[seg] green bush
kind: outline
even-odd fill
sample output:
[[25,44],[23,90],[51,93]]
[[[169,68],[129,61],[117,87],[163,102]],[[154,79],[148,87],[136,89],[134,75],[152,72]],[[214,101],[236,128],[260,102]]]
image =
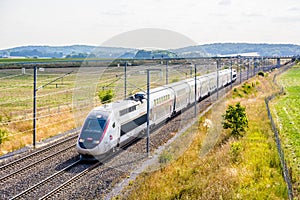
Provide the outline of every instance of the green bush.
[[235,142],[231,144],[230,152],[231,158],[231,159],[233,162],[234,163],[239,162],[240,160],[239,156],[241,152],[243,149],[242,144],[239,142]]
[[172,79],[170,83],[178,82],[180,80],[177,78],[173,78],[175,79]]
[[164,151],[159,157],[159,163],[163,164],[167,163],[172,160],[172,154],[169,153]]
[[113,91],[114,90],[108,89],[110,90],[103,90],[99,91],[98,96],[101,102],[101,103],[105,104],[103,103],[108,103],[112,102],[112,100],[115,95]]
[[233,137],[238,137],[243,136],[248,126],[248,121],[245,110],[245,107],[241,106],[239,101],[235,106],[229,105],[229,106],[226,111],[226,113],[222,116],[223,118],[223,122],[222,122],[224,130],[225,129],[231,129],[231,135],[235,136]]

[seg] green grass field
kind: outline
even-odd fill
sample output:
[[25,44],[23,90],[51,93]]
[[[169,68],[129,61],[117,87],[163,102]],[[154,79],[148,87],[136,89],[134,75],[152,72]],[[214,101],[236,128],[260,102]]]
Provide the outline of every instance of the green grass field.
[[300,65],[298,64],[283,74],[277,79],[279,84],[283,86],[285,93],[281,96],[274,100],[272,104],[274,116],[276,120],[279,132],[284,149],[285,156],[291,171],[292,178],[292,182],[295,192],[300,196]]

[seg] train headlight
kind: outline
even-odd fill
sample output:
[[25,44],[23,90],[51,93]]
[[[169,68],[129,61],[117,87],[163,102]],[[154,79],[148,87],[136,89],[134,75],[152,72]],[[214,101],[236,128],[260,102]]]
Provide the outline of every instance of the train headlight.
[[98,140],[94,140],[93,143],[95,144],[99,144],[101,142]]
[[83,143],[85,140],[81,138],[80,137],[79,142]]

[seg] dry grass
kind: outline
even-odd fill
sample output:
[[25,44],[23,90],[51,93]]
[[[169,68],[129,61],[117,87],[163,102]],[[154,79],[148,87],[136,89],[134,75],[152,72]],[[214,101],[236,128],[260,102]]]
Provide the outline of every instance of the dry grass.
[[[69,108],[65,108],[61,110],[60,109],[60,113],[50,113],[53,114],[49,117],[42,118],[38,120],[37,119],[36,140],[38,143],[48,138],[75,128],[75,125],[72,112]],[[0,127],[0,129],[4,129],[7,130],[8,134],[1,146],[0,155],[16,150],[20,148],[28,145],[32,145],[33,130],[32,120],[28,120],[30,121],[26,121],[15,123],[11,123],[4,127]]]
[[[255,90],[251,94],[247,94],[247,98],[228,98],[225,103],[221,103],[205,116],[199,120],[198,128],[195,139],[189,149],[180,157],[161,169],[152,173],[144,173],[137,178],[135,182],[128,188],[130,192],[122,197],[119,196],[115,198],[132,199],[287,199],[286,185],[281,175],[281,170],[275,142],[268,118],[264,101],[264,97],[275,91],[275,86],[272,84],[271,75],[267,78],[257,77],[251,80],[250,84],[255,83]],[[219,128],[221,123],[220,118],[220,114],[225,112],[226,106],[223,105],[234,104],[240,101],[242,105],[246,107],[247,116],[249,121],[249,127],[244,137],[239,139],[230,138],[227,132]],[[211,120],[213,125],[208,129],[203,125],[206,119]]]

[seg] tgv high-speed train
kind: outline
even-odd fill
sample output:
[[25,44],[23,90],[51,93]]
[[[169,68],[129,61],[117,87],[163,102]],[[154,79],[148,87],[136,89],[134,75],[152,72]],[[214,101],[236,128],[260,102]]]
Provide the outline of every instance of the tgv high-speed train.
[[[87,116],[81,129],[76,147],[81,157],[100,157],[104,156],[109,152],[120,146],[129,142],[134,138],[138,137],[138,135],[146,129],[147,117],[147,102],[145,93],[140,92],[127,99],[107,104],[93,109]],[[150,128],[165,121],[195,102],[195,79],[193,78],[188,79],[166,85],[156,88],[150,90],[150,107],[149,120]],[[196,77],[196,85],[197,89],[196,96],[197,101],[199,101],[217,90],[217,86],[222,87],[227,85],[236,80],[236,71],[234,70],[227,69],[219,71],[219,84],[217,84],[217,72],[210,73],[205,75]]]

